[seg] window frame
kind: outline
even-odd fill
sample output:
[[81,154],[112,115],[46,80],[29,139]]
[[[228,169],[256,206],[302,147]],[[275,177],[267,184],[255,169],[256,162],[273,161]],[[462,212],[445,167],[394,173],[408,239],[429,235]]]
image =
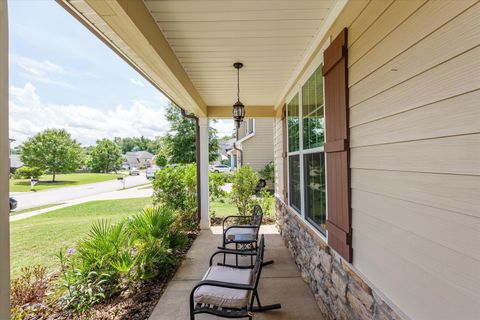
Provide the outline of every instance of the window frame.
[[[286,162],[287,160],[287,180],[288,192],[290,193],[290,156],[295,155],[299,155],[300,161],[300,187],[301,191],[300,195],[301,201],[301,210],[299,211],[294,207],[291,204],[292,195],[289,194],[287,206],[292,210],[298,214],[311,230],[312,230],[328,244],[328,232],[327,228],[323,234],[320,230],[320,226],[312,222],[306,215],[305,190],[304,155],[309,154],[323,152],[325,155],[325,168],[326,216],[326,220],[328,220],[328,186],[327,167],[328,165],[327,156],[324,150],[324,146],[304,150],[303,137],[304,133],[303,122],[303,109],[302,88],[318,68],[323,65],[323,51],[329,46],[329,41],[322,49],[307,71],[293,88],[287,98],[286,108],[287,112],[285,121],[287,121],[286,131],[287,145],[288,146],[289,131],[288,120],[288,107],[293,98],[298,94],[299,116],[299,150],[293,152],[289,152],[287,147]],[[325,120],[325,126],[326,128],[325,109],[325,87],[323,79],[322,82],[323,106],[323,117]],[[326,129],[324,135],[324,144],[326,140]]]

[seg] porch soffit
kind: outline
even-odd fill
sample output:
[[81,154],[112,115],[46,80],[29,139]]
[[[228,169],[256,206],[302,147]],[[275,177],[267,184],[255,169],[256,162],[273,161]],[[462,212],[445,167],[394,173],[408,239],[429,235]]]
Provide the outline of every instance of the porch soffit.
[[236,72],[232,65],[236,61],[244,62],[244,67],[241,71],[241,100],[245,105],[262,106],[275,106],[289,80],[302,62],[306,53],[338,1],[334,0],[197,0],[144,0],[146,6],[188,75],[206,103],[210,107],[231,106],[236,96]]
[[240,60],[245,66],[241,71],[241,100],[247,107],[247,117],[269,117],[274,115],[276,106],[286,93],[320,42],[319,37],[335,17],[346,0],[132,0],[99,1],[95,0],[56,0],[90,29],[176,104],[198,116],[231,117],[231,106],[236,96],[236,74],[232,64]]

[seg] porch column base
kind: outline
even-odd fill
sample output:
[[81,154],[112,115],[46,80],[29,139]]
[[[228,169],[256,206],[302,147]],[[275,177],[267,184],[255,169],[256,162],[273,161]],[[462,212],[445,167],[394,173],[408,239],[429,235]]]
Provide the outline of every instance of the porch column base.
[[209,170],[209,150],[208,119],[207,117],[199,118],[200,148],[200,173],[200,195],[201,199],[200,218],[200,229],[210,229],[209,204],[209,182],[208,178]]

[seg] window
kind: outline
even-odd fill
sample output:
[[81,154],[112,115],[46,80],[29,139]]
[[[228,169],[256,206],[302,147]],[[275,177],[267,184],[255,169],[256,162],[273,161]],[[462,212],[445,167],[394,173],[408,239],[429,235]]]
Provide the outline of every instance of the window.
[[304,170],[305,192],[305,215],[306,219],[316,226],[318,226],[323,234],[325,234],[326,210],[326,195],[325,172],[325,156],[323,152],[307,154],[304,157]]
[[248,135],[254,132],[254,119],[248,119],[245,123],[245,135]]
[[299,143],[300,145],[299,138],[299,98],[298,93],[290,102],[288,105],[288,152],[294,152],[299,150]]
[[325,156],[323,147],[325,139],[324,132],[325,127],[324,116],[322,64],[320,65],[301,88],[301,96],[297,93],[287,105],[288,143],[288,161],[290,205],[324,235],[327,212],[326,201]]
[[293,155],[289,157],[289,183],[290,205],[300,213],[301,207],[301,189],[300,166],[300,155]]

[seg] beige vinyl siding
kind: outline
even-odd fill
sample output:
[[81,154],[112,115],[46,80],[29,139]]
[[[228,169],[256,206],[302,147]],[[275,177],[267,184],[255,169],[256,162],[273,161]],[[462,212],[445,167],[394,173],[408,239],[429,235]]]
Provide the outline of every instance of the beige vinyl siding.
[[353,262],[356,269],[402,311],[410,319],[476,319],[480,314],[480,136],[480,5],[476,1],[459,0],[455,1],[371,1],[349,27],[349,73],[352,194]]
[[284,176],[283,165],[284,167],[283,154],[283,139],[281,113],[279,113],[274,119],[274,166],[275,170],[274,174],[275,178],[275,194],[277,198],[284,200],[283,190],[284,182],[285,177]]
[[243,151],[243,165],[249,165],[256,171],[262,170],[269,162],[273,161],[274,157],[273,137],[274,135],[274,120],[271,118],[257,118],[254,122],[254,134],[252,137],[248,138],[241,143],[241,148]]

